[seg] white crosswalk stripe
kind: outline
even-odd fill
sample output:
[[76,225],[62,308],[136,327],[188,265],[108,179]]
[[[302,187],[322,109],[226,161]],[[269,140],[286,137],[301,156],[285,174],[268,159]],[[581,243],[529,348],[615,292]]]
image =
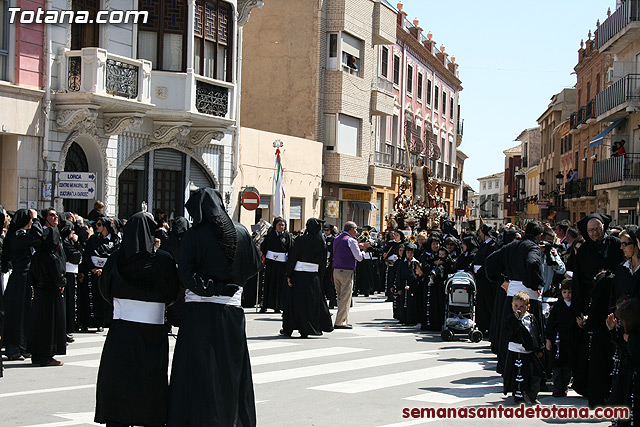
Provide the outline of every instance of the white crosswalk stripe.
[[348,381],[312,387],[309,389],[352,394],[412,383],[421,382],[434,379],[468,373],[482,369],[482,364],[473,362],[457,362],[433,367],[378,376],[374,376]]
[[255,384],[261,384],[274,382],[336,373],[383,366],[405,362],[409,362],[431,358],[436,356],[419,353],[400,353],[395,354],[371,357],[318,365],[295,368],[259,373],[253,375],[253,380]]

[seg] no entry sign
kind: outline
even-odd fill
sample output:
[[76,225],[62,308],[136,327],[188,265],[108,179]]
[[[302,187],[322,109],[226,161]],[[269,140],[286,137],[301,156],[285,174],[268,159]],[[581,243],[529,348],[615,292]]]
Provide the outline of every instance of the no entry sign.
[[241,203],[244,208],[251,211],[256,209],[260,203],[260,197],[258,193],[254,191],[247,191],[243,193],[241,199]]

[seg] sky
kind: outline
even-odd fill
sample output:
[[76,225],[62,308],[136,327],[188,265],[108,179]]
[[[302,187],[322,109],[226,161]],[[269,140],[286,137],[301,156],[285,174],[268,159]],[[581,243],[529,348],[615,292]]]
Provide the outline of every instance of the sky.
[[[438,49],[443,43],[448,54],[456,57],[463,89],[460,95],[461,117],[464,121],[464,133],[460,150],[470,157],[465,161],[463,180],[478,191],[477,178],[505,170],[503,150],[519,144],[515,139],[522,130],[537,126],[537,120],[548,107],[551,96],[566,88],[576,86],[575,69],[581,39],[587,40],[589,30],[594,33],[598,18],[602,23],[607,17],[607,8],[615,12],[616,0],[550,0],[520,1],[475,0],[441,1],[425,0],[402,0],[410,23],[417,17],[425,35],[431,30]],[[388,0],[395,6],[398,0]]]

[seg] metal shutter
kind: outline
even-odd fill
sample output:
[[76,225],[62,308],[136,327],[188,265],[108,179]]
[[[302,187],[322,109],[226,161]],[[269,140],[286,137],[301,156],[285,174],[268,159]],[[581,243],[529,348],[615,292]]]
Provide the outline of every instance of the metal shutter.
[[180,152],[170,149],[159,149],[154,151],[154,169],[164,170],[183,171],[184,165],[184,155]]
[[290,198],[290,215],[289,219],[296,220],[302,219],[302,211],[303,199],[294,198]]
[[127,167],[127,169],[134,170],[144,171],[146,168],[147,161],[147,157],[146,155],[142,155],[136,159],[130,164]]
[[198,188],[203,188],[208,187],[215,188],[214,184],[207,174],[203,169],[198,162],[191,158],[190,163],[190,179],[193,184]]
[[261,194],[260,199],[260,203],[258,207],[260,209],[268,209],[270,208],[271,196],[267,195],[268,196],[262,196]]

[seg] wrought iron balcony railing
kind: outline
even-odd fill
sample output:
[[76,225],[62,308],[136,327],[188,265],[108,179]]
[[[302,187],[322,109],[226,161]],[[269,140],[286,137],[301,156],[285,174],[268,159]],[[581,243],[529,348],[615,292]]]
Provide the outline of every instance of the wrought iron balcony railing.
[[565,199],[574,199],[584,197],[594,196],[597,194],[593,188],[593,181],[591,177],[584,177],[586,178],[581,178],[571,181],[565,183],[565,194],[564,192]]
[[628,0],[619,6],[615,12],[602,23],[598,29],[598,50],[602,47],[632,22],[636,21],[640,21],[640,0]]
[[629,180],[640,180],[640,154],[636,153],[626,153],[625,155],[615,156],[594,163],[593,168],[593,184],[596,185],[612,183]]
[[604,90],[597,94],[596,99],[596,116],[599,116],[607,112],[628,101],[640,101],[640,74],[627,74]]
[[110,95],[120,98],[142,102],[147,104],[151,104],[150,85],[151,61],[133,59],[113,54],[104,49],[96,48],[84,48],[76,51],[61,50],[64,59],[59,62],[59,76],[67,76],[60,79],[60,89],[62,93],[67,92],[86,93],[98,95]]

